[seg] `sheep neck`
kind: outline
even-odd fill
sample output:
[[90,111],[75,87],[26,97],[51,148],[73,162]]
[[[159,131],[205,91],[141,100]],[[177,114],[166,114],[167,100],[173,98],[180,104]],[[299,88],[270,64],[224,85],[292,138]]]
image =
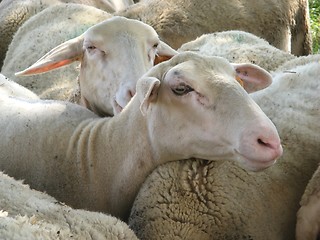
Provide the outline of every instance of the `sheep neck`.
[[[94,210],[105,211],[123,219],[128,218],[129,210],[140,187],[147,177],[157,165],[154,159],[148,137],[146,123],[145,119],[137,109],[139,109],[138,101],[136,101],[130,105],[138,105],[127,108],[119,115],[114,117],[107,121],[103,118],[84,123],[85,127],[81,126],[81,132],[77,139],[77,148],[76,153],[71,153],[78,158],[73,162],[79,162],[77,170],[83,180],[82,185],[86,184],[90,192],[88,201],[95,205]],[[96,195],[100,197],[93,197]]]

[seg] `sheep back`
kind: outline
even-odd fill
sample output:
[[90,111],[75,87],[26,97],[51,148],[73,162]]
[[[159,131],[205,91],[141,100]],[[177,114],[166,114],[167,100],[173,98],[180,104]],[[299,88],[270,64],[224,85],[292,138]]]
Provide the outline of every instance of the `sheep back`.
[[243,30],[254,34],[265,39],[274,46],[280,49],[291,52],[295,55],[306,55],[311,53],[311,36],[308,9],[308,1],[304,0],[284,1],[254,1],[243,0],[239,1],[235,0],[231,1],[213,1],[209,0],[205,1],[185,0],[168,0],[160,2],[156,0],[143,0],[121,12],[115,13],[131,18],[138,19],[154,27],[162,39],[174,48],[178,48],[184,43],[188,42],[205,33],[209,33],[230,30]]
[[290,167],[290,163],[280,162],[266,171],[255,173],[248,173],[232,162],[226,161],[209,162],[201,160],[189,160],[182,162],[173,162],[157,168],[145,182],[136,199],[128,222],[130,227],[136,232],[139,239],[242,239],[294,239],[295,214],[298,208],[299,199],[310,176],[310,168],[303,171]]
[[1,172],[0,173],[0,234],[3,239],[19,240],[22,239],[87,239],[110,239],[114,240],[127,239],[137,239],[132,230],[123,222],[117,218],[100,213],[73,209],[66,205],[58,201],[54,198],[44,193],[31,189],[20,181],[16,180]]
[[289,53],[278,49],[271,45],[265,40],[247,32],[230,30],[232,31],[227,31],[209,34],[205,34],[193,41],[183,44],[178,50],[179,52],[186,51],[191,51],[206,55],[217,56],[223,57],[234,63],[253,63],[269,71],[273,71],[281,65],[289,60],[296,58],[296,57]]

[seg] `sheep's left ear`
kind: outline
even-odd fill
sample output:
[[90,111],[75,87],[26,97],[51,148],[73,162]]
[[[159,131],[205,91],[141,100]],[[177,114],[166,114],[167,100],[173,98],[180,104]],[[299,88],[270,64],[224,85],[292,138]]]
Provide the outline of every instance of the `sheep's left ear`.
[[178,52],[169,46],[169,45],[162,41],[161,40],[157,49],[157,53],[154,61],[154,65],[156,65],[164,61],[166,61],[170,59],[177,54],[178,54]]
[[22,71],[15,73],[16,76],[23,76],[37,74],[47,72],[60,67],[65,66],[74,62],[75,61],[80,61],[82,57],[83,53],[82,47],[83,45],[83,34],[77,37],[69,40],[61,44],[54,48],[46,54],[35,63],[33,65]]
[[258,91],[267,87],[272,83],[272,75],[262,68],[256,65],[252,64],[232,64],[235,69],[236,73],[236,77],[237,79],[248,93],[250,93]]
[[141,102],[140,109],[140,110],[144,116],[145,116],[151,102],[156,100],[157,98],[159,88],[160,84],[160,80],[154,77],[142,77],[137,83],[137,95],[138,95]]

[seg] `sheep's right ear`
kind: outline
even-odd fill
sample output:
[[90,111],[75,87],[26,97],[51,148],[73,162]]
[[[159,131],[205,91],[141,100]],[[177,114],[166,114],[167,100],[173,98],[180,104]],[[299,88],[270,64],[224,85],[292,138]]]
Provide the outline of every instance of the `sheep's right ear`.
[[166,61],[170,59],[174,56],[178,54],[178,52],[169,46],[169,45],[162,41],[160,41],[158,48],[158,50],[154,61],[154,65],[156,65],[164,61]]
[[140,102],[141,100],[140,111],[141,111],[143,116],[145,116],[151,102],[156,100],[157,99],[158,91],[160,84],[160,80],[154,77],[142,77],[137,83],[137,95],[139,96]]
[[28,68],[15,74],[17,76],[21,76],[28,75],[37,74],[49,71],[69,64],[82,58],[83,50],[82,52],[83,40],[83,34],[77,37],[69,40],[61,44],[54,48],[49,52],[41,58],[38,61]]
[[232,64],[236,71],[236,77],[237,81],[241,84],[248,93],[250,93],[258,91],[267,87],[272,83],[272,78],[271,74],[262,68],[256,65],[252,64]]

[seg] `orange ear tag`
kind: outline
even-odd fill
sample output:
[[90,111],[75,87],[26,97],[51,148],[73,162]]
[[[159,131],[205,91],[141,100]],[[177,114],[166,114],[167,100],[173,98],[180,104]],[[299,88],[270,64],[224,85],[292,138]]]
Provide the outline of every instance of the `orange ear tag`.
[[239,83],[243,88],[244,86],[244,84],[242,79],[238,76],[235,77],[237,78],[235,78],[238,83],[239,81]]

